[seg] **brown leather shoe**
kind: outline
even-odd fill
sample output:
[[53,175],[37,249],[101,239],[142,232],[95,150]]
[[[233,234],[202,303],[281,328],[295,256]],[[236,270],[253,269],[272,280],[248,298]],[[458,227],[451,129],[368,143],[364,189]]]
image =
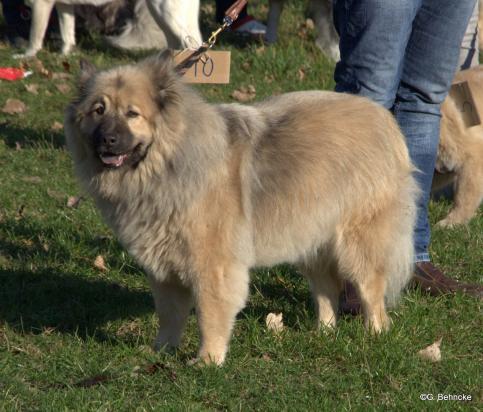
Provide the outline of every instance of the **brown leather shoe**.
[[483,297],[483,286],[476,284],[468,284],[459,282],[444,275],[445,274],[430,262],[418,262],[415,264],[414,275],[412,281],[413,284],[420,287],[424,291],[433,296],[437,296],[445,294],[460,292],[476,297],[480,299]]

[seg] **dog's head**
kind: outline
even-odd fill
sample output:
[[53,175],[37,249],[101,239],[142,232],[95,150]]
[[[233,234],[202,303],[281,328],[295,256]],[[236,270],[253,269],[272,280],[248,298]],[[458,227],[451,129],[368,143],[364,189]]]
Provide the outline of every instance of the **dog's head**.
[[147,156],[156,140],[162,140],[167,131],[176,129],[176,122],[174,118],[180,101],[178,92],[179,84],[178,76],[174,73],[171,52],[167,51],[157,56],[149,58],[135,65],[127,65],[104,71],[99,71],[92,65],[86,62],[81,62],[79,97],[68,107],[66,119],[66,130],[68,145],[75,157],[93,157],[95,168],[99,172],[115,169],[136,168]]

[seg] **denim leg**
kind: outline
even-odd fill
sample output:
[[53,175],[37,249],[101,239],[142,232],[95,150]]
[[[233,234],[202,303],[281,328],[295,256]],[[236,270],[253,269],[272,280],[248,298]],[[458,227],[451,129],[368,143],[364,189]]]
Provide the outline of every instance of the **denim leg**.
[[474,8],[475,0],[460,0],[456,3],[452,0],[424,0],[413,22],[413,29],[407,45],[400,82],[393,110],[395,116],[405,136],[412,161],[419,170],[415,176],[422,190],[418,205],[418,215],[415,233],[415,249],[417,261],[429,261],[428,247],[430,240],[430,230],[427,210],[439,139],[440,127],[440,106],[446,96],[458,64],[461,43],[470,17]]
[[334,22],[340,37],[340,44],[341,60],[337,63],[334,75],[336,83],[335,91],[346,92],[366,96],[390,109],[393,105],[400,79],[405,49],[411,33],[412,22],[422,0],[400,0],[396,1],[380,0],[334,0]]

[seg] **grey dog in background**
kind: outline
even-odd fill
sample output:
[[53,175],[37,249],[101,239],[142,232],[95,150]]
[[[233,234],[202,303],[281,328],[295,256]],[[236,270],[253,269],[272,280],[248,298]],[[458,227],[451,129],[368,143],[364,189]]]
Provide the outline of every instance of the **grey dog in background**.
[[388,111],[364,98],[322,91],[298,92],[278,96],[252,106],[237,104],[209,104],[181,80],[174,69],[170,51],[138,63],[100,71],[85,63],[80,80],[80,94],[68,107],[65,120],[66,139],[80,182],[93,197],[104,218],[129,252],[143,267],[149,276],[160,326],[155,347],[178,346],[190,309],[195,306],[201,338],[198,359],[207,363],[222,364],[225,358],[236,314],[245,306],[249,288],[249,269],[258,266],[269,266],[285,262],[297,264],[310,283],[319,325],[333,327],[336,323],[339,296],[343,280],[350,280],[360,292],[366,327],[376,333],[388,329],[390,322],[385,306],[393,304],[412,274],[415,202],[418,192],[404,139],[394,119]]

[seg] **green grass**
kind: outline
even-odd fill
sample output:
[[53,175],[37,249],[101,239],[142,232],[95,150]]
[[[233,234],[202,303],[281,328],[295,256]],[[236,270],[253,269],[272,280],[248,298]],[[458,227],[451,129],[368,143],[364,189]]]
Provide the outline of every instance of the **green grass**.
[[[102,68],[142,58],[143,54],[129,54],[106,49],[96,37],[82,36],[78,53],[65,58],[56,54],[57,49],[52,43],[38,56],[46,68],[53,73],[63,72],[66,61],[73,72],[65,81],[47,78],[36,72],[24,81],[0,83],[0,107],[12,96],[27,103],[27,113],[0,117],[0,411],[110,410],[296,410],[480,410],[482,403],[482,322],[480,302],[463,295],[431,298],[413,290],[405,294],[398,309],[390,313],[394,323],[389,333],[376,337],[366,334],[360,317],[342,317],[336,330],[330,333],[313,331],[314,315],[307,285],[290,266],[254,272],[249,303],[238,317],[226,364],[221,368],[187,366],[187,361],[195,356],[199,338],[193,316],[190,320],[183,343],[175,354],[154,353],[149,349],[157,330],[153,304],[144,274],[114,239],[89,199],[76,208],[66,207],[67,198],[79,194],[62,132],[51,129],[55,121],[62,122],[64,108],[74,92],[79,57],[86,57]],[[216,48],[232,50],[232,80],[230,85],[197,87],[209,101],[231,101],[230,94],[241,86],[254,85],[259,99],[280,92],[305,89],[332,89],[333,64],[315,48],[313,32],[303,39],[297,34],[304,21],[304,2],[289,1],[284,12],[278,45],[268,48],[257,42],[238,45],[232,36],[224,34]],[[450,230],[433,230],[432,251],[434,261],[458,279],[482,282],[483,262],[483,217],[481,210],[469,226]],[[441,363],[420,361],[416,352],[439,338],[443,337]],[[286,330],[278,336],[267,331],[263,321],[269,312],[283,312]],[[423,402],[419,398],[422,393],[472,395],[472,402],[442,401]],[[433,203],[430,211],[433,224],[448,211],[449,203]],[[19,65],[11,56],[15,51],[7,47],[0,48],[1,66]],[[205,35],[214,27],[205,1],[202,19]],[[250,3],[251,11],[263,19],[267,8],[260,1]],[[109,270],[100,272],[92,263],[98,254],[104,257]],[[71,86],[71,92],[63,95],[55,85],[64,82]],[[24,87],[30,84],[38,84],[38,95],[31,94]],[[300,68],[306,73],[302,80],[299,75]]]

